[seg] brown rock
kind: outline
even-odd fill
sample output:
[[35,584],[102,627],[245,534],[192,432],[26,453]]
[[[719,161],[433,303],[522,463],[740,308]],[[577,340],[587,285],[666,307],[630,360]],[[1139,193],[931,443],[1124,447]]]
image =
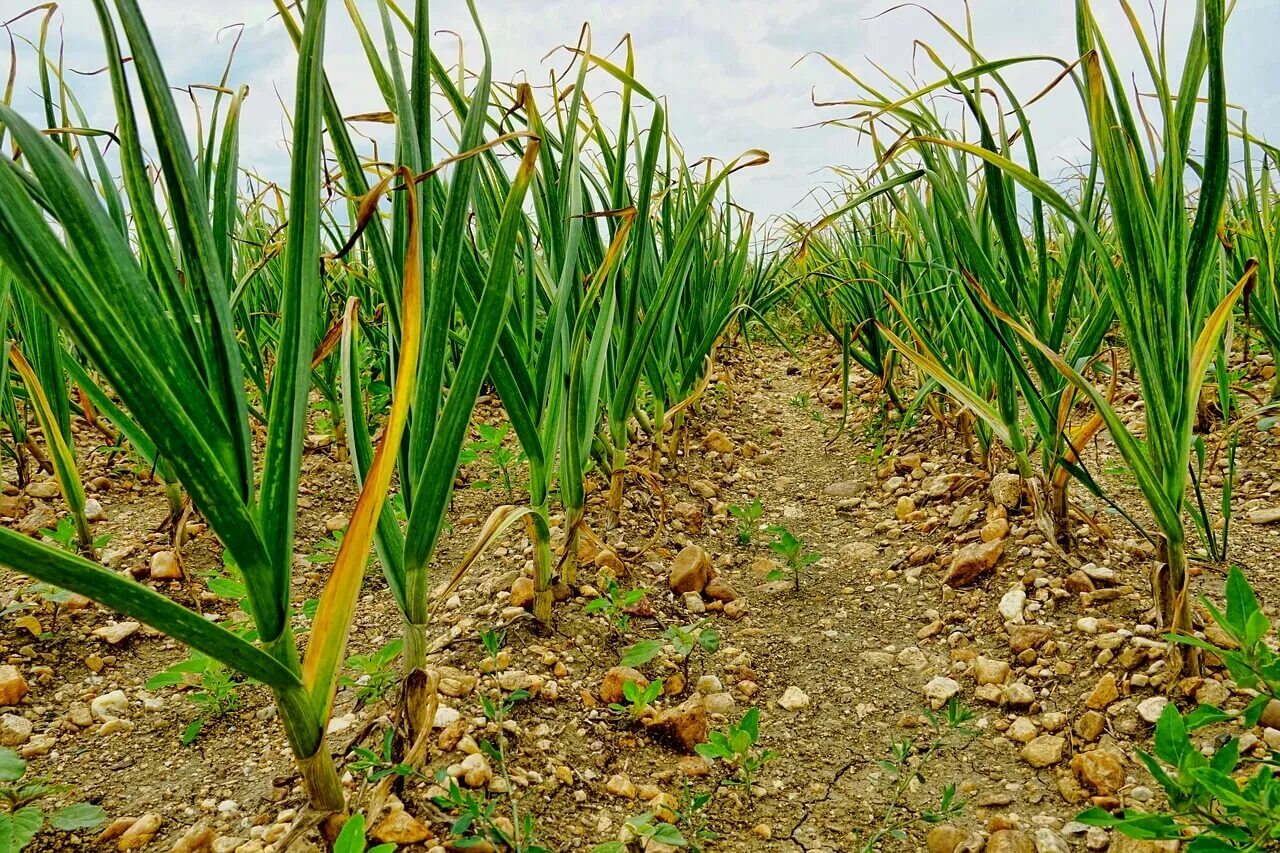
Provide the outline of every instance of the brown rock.
[[1076,734],[1088,742],[1096,741],[1104,730],[1106,721],[1103,715],[1095,711],[1087,711],[1077,719],[1074,727]]
[[615,578],[621,578],[627,574],[626,566],[616,552],[611,548],[605,547],[598,552],[592,562],[595,566],[608,572]]
[[1003,829],[993,833],[989,839],[985,848],[985,853],[1036,853],[1036,847],[1031,838],[1021,831],[1009,829]]
[[669,579],[670,587],[676,593],[696,592],[701,593],[714,575],[711,559],[704,549],[696,545],[689,545],[680,551],[672,566]]
[[1095,591],[1095,586],[1091,578],[1082,571],[1078,570],[1071,573],[1064,581],[1064,588],[1073,594],[1091,593]]
[[706,597],[715,600],[721,601],[726,603],[737,600],[738,596],[733,587],[722,578],[715,577],[708,582],[703,592]]
[[1066,743],[1065,738],[1053,735],[1044,734],[1034,738],[1021,751],[1022,758],[1037,769],[1051,766],[1061,761]]
[[1053,633],[1052,627],[1045,625],[1016,625],[1010,631],[1010,647],[1015,653],[1019,654],[1030,649],[1037,648],[1042,645],[1052,637]]
[[156,813],[148,813],[141,817],[119,836],[117,846],[118,851],[125,851],[139,849],[145,846],[154,838],[162,823],[162,816]]
[[201,853],[210,849],[215,836],[213,830],[201,822],[190,828],[171,848],[170,853]]
[[1264,709],[1260,719],[1260,725],[1271,728],[1280,729],[1280,700],[1272,699]]
[[1115,676],[1113,673],[1108,672],[1101,677],[1093,690],[1085,701],[1087,707],[1094,710],[1103,710],[1119,697],[1119,693]]
[[931,829],[927,835],[926,842],[928,853],[953,853],[965,839],[965,834],[955,827],[947,824],[941,824]]
[[1118,793],[1125,783],[1125,777],[1122,763],[1111,753],[1100,748],[1091,751],[1077,754],[1072,760],[1071,765],[1072,769],[1083,784],[1098,794],[1108,796]]
[[982,685],[996,685],[1005,683],[1011,672],[1009,664],[1005,662],[979,656],[975,662],[974,671],[977,684]]
[[401,809],[391,812],[379,822],[372,832],[373,839],[382,843],[411,844],[425,841],[433,837],[431,829],[406,811]]
[[1003,539],[1008,536],[1010,529],[1009,521],[1003,518],[994,518],[980,529],[980,537],[983,542],[990,542]]
[[704,520],[704,513],[701,507],[691,501],[680,501],[673,508],[673,514],[678,519],[692,532],[699,532],[702,528]]
[[980,542],[967,545],[957,551],[952,560],[950,569],[943,582],[949,586],[956,588],[967,586],[975,582],[984,574],[992,569],[1003,553],[1004,544],[1003,539],[989,542]]
[[535,584],[533,579],[521,576],[514,581],[510,593],[510,606],[528,609],[533,605],[535,598]]
[[705,437],[703,441],[703,447],[708,450],[724,454],[728,454],[734,452],[735,446],[725,433],[719,430],[711,430]]
[[613,667],[605,673],[600,693],[601,698],[606,704],[619,703],[624,701],[623,684],[627,682],[635,683],[642,689],[648,686],[648,679],[636,669],[628,667]]
[[29,690],[27,683],[22,675],[16,667],[9,665],[0,665],[0,706],[10,706],[18,704],[27,694]]
[[683,748],[685,752],[693,754],[697,745],[706,741],[708,733],[707,711],[701,695],[695,695],[677,707],[664,710],[650,725],[651,730]]

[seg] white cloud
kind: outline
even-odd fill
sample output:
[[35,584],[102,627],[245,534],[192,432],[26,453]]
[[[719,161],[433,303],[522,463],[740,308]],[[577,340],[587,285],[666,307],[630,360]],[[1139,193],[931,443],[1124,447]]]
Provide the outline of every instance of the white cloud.
[[[851,130],[801,127],[840,114],[811,106],[810,95],[834,101],[855,96],[855,86],[813,55],[796,64],[809,50],[830,53],[859,75],[883,83],[873,63],[907,79],[934,80],[937,74],[915,40],[933,45],[956,68],[964,67],[965,56],[925,12],[907,7],[874,17],[894,5],[884,0],[812,0],[783,4],[768,0],[666,0],[645,3],[616,0],[544,0],[538,3],[480,0],[481,12],[494,54],[496,79],[544,82],[552,68],[563,68],[569,57],[564,51],[543,59],[556,46],[575,41],[582,20],[592,21],[596,50],[610,50],[626,32],[636,39],[638,77],[651,89],[667,96],[674,128],[688,155],[730,157],[751,146],[769,149],[773,163],[738,175],[735,186],[739,202],[764,214],[786,212],[827,176],[827,165],[867,163],[870,153]],[[220,28],[239,23],[246,25],[230,82],[252,87],[244,113],[243,160],[281,178],[295,52],[269,0],[141,0],[173,84],[216,81],[233,34]],[[1229,31],[1228,72],[1233,102],[1250,107],[1251,130],[1280,141],[1280,96],[1270,85],[1280,66],[1268,41],[1280,28],[1280,5],[1268,0],[1239,0]],[[1072,4],[1063,0],[970,0],[977,43],[988,57],[1043,54],[1071,59],[1076,54]],[[383,108],[341,1],[333,0],[326,64],[345,113]],[[1030,111],[1044,161],[1079,159],[1083,127],[1078,99],[1065,85]],[[90,0],[63,0],[60,16],[68,67],[90,70],[102,64],[100,39]],[[478,46],[464,0],[437,0],[432,5],[432,30],[463,33],[469,63],[478,60]],[[1095,0],[1096,11],[1113,38],[1118,62],[1136,72],[1141,61],[1116,0]],[[1047,63],[1021,66],[1007,74],[1023,98],[1037,92],[1057,71]],[[74,82],[95,121],[110,121],[103,76]],[[1174,56],[1180,51],[1193,8],[1190,0],[1171,0],[1167,22]],[[22,50],[19,63],[19,108],[32,109],[35,82],[30,50]],[[931,0],[926,4],[950,21],[963,23],[963,0]],[[0,0],[0,21],[21,11],[33,0]],[[457,49],[452,36],[439,32],[433,43],[451,61]],[[378,18],[373,2],[358,0],[377,38]],[[17,24],[17,32],[35,35],[34,17]],[[595,82],[598,91],[612,88],[602,75]]]

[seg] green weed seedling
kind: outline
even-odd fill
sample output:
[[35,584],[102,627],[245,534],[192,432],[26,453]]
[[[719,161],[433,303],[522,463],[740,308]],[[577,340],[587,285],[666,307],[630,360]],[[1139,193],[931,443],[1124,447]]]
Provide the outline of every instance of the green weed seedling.
[[623,636],[630,627],[630,616],[626,611],[639,603],[649,591],[643,587],[625,591],[621,590],[615,581],[608,580],[605,595],[594,599],[585,606],[584,613],[590,614],[602,612],[617,635]]
[[316,543],[316,551],[306,557],[307,563],[318,564],[332,564],[335,560],[342,542],[345,530],[332,531],[329,536]]
[[[475,426],[481,437],[465,446],[470,453],[470,458],[474,461],[487,456],[495,472],[501,480],[508,501],[514,500],[514,486],[511,470],[514,465],[518,463],[520,455],[505,446],[505,440],[510,430],[510,425],[496,427],[481,423]],[[493,485],[487,481],[477,481],[471,484],[473,488],[488,490]]]
[[729,512],[738,523],[738,542],[743,545],[749,545],[753,535],[763,514],[763,506],[758,496],[750,504],[742,505],[733,504],[729,508]]
[[929,765],[942,751],[958,747],[977,736],[980,731],[970,725],[975,716],[974,712],[952,698],[941,714],[928,709],[922,712],[932,731],[932,737],[925,742],[915,738],[902,738],[891,745],[889,758],[876,762],[893,787],[887,805],[879,817],[874,831],[865,836],[859,848],[860,853],[874,853],[885,839],[907,840],[907,829],[918,823],[937,824],[954,817],[964,810],[966,802],[957,798],[957,787],[953,784],[944,785],[937,807],[917,810],[907,804],[906,793],[927,781],[925,773]]
[[1243,756],[1239,736],[1223,737],[1211,757],[1205,755],[1190,735],[1211,725],[1237,723],[1247,730],[1256,726],[1268,705],[1280,696],[1280,655],[1274,649],[1273,627],[1240,568],[1232,567],[1227,580],[1225,612],[1206,598],[1202,603],[1236,648],[1227,649],[1193,636],[1167,634],[1166,640],[1209,652],[1223,662],[1237,686],[1260,693],[1242,712],[1233,713],[1203,704],[1183,716],[1172,701],[1166,705],[1156,724],[1153,752],[1137,750],[1138,757],[1166,794],[1168,810],[1146,812],[1126,809],[1115,815],[1096,807],[1077,816],[1082,823],[1114,829],[1131,838],[1145,840],[1173,840],[1195,835],[1185,848],[1188,853],[1208,853],[1273,849],[1280,836],[1280,781],[1276,772],[1280,759],[1276,753],[1259,760]]
[[646,640],[636,643],[624,650],[620,660],[620,666],[638,668],[650,662],[660,654],[665,644],[670,643],[675,653],[682,658],[682,670],[687,682],[692,657],[713,654],[718,650],[721,638],[719,632],[708,626],[708,620],[702,620],[687,626],[670,626],[664,632],[661,639]]
[[407,777],[421,774],[412,766],[395,760],[395,729],[388,727],[384,734],[379,752],[362,746],[356,746],[351,749],[356,758],[350,762],[349,768],[354,773],[363,774],[369,783],[376,783],[389,776]]
[[655,679],[642,688],[638,683],[631,681],[623,681],[623,694],[626,704],[616,703],[611,703],[609,707],[611,711],[633,723],[639,722],[644,716],[649,707],[662,695],[663,685],[662,679]]
[[402,638],[395,638],[370,655],[353,655],[347,658],[347,667],[359,673],[354,677],[343,675],[339,681],[340,686],[354,687],[358,704],[365,704],[378,701],[398,682],[399,672],[395,665],[401,654],[403,642]]
[[14,853],[25,849],[46,824],[57,830],[69,832],[97,827],[105,821],[107,815],[100,806],[82,802],[66,806],[46,815],[40,804],[41,799],[70,791],[70,786],[53,783],[42,777],[26,778],[27,763],[12,749],[0,746],[0,798],[5,806],[0,812],[0,849]]
[[334,853],[392,853],[396,848],[395,843],[387,843],[372,847],[367,847],[366,832],[366,820],[363,814],[355,813],[347,820],[334,843]]
[[514,798],[509,799],[514,818],[509,825],[499,814],[503,798],[490,798],[482,791],[462,790],[455,781],[442,770],[437,776],[437,783],[448,791],[445,795],[434,797],[433,802],[439,809],[458,814],[451,825],[452,847],[459,849],[480,848],[509,850],[515,853],[552,853],[539,841],[536,823],[531,815],[520,813]]
[[173,686],[199,686],[183,695],[197,707],[197,717],[184,728],[181,738],[182,745],[188,745],[196,740],[207,723],[239,708],[238,687],[242,684],[223,663],[193,650],[190,657],[158,673],[146,682],[145,687],[150,691]]
[[821,558],[821,554],[817,552],[806,552],[804,543],[783,525],[772,525],[767,529],[776,537],[769,545],[770,549],[783,558],[785,567],[768,572],[767,579],[771,581],[784,580],[792,580],[795,590],[799,591],[802,572]]
[[[66,515],[59,518],[54,528],[44,528],[40,532],[44,538],[64,551],[75,554],[80,552],[75,523],[70,516]],[[99,551],[113,539],[112,534],[106,533],[97,537],[92,541],[95,552]]]
[[[653,813],[647,812],[629,818],[623,825],[628,834],[642,843],[642,848],[647,849],[652,845],[663,845],[676,848],[689,849],[690,843],[675,825],[657,820]],[[626,842],[619,840],[596,845],[591,853],[627,853],[629,848]]]
[[700,756],[713,761],[720,760],[730,765],[734,770],[734,775],[730,781],[750,789],[751,784],[760,770],[776,757],[776,753],[769,750],[758,750],[756,746],[759,736],[759,708],[753,707],[747,711],[737,724],[732,723],[723,731],[710,732],[709,742],[697,745],[696,751]]

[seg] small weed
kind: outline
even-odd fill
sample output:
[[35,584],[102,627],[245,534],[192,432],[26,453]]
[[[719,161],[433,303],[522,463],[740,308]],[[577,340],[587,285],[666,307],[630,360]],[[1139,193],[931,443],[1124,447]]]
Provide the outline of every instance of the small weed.
[[[675,825],[658,820],[652,812],[646,812],[629,818],[624,824],[624,828],[630,836],[641,841],[645,850],[652,845],[663,845],[667,847],[686,849],[690,847],[689,842]],[[625,853],[629,848],[624,841],[612,841],[597,845],[592,849],[592,853]]]
[[625,717],[630,723],[638,723],[656,700],[662,695],[664,685],[662,679],[655,679],[643,687],[633,681],[623,681],[623,694],[626,704],[614,703],[609,704],[610,710],[621,717]]
[[367,847],[366,832],[366,820],[362,814],[356,813],[347,820],[334,843],[333,853],[392,853],[397,848],[394,843],[382,844],[371,848]]
[[[510,430],[510,425],[496,427],[481,423],[475,426],[481,437],[477,440],[469,443],[464,449],[466,458],[473,462],[487,456],[494,471],[499,476],[506,493],[506,500],[511,501],[514,497],[514,487],[511,468],[519,462],[520,456],[505,446],[505,440]],[[489,481],[477,481],[472,483],[470,487],[487,490],[493,487]]]
[[771,581],[791,579],[797,592],[800,588],[800,581],[802,572],[822,557],[819,552],[806,552],[804,542],[782,525],[772,525],[767,529],[776,537],[769,545],[770,549],[783,558],[785,562],[784,568],[772,570],[766,577]]
[[708,626],[708,619],[686,626],[669,626],[660,639],[647,640],[636,643],[624,650],[620,660],[621,666],[638,668],[650,662],[661,653],[665,643],[670,643],[675,651],[683,660],[683,673],[687,683],[690,663],[695,654],[713,654],[718,650],[721,638],[719,632]]
[[[40,531],[44,539],[61,549],[73,554],[78,554],[80,551],[75,524],[70,516],[65,515],[59,518],[54,528],[45,528]],[[112,540],[112,534],[106,533],[96,537],[93,541],[93,549],[98,552]]]
[[197,707],[197,717],[184,728],[181,738],[182,745],[189,745],[198,737],[206,724],[239,708],[239,697],[237,689],[241,684],[223,663],[193,650],[190,657],[154,675],[145,685],[147,690],[156,690],[164,687],[179,686],[197,687],[183,694]]
[[364,746],[355,746],[352,750],[356,757],[348,767],[354,773],[363,774],[369,783],[376,783],[389,776],[407,777],[421,774],[411,765],[398,762],[394,760],[395,730],[389,727],[385,732],[379,753]]
[[41,799],[70,791],[70,786],[53,783],[45,777],[26,778],[27,762],[11,749],[0,746],[0,800],[4,801],[0,813],[0,838],[4,843],[4,851],[20,851],[26,848],[46,823],[54,829],[69,832],[97,827],[105,822],[106,814],[100,806],[82,802],[66,806],[46,815],[39,803]]
[[597,597],[587,604],[583,612],[588,614],[603,613],[616,634],[620,636],[624,635],[630,627],[630,615],[625,611],[636,606],[649,591],[644,588],[637,588],[623,592],[613,580],[608,580],[605,596]]
[[316,543],[317,550],[306,557],[307,562],[314,564],[331,564],[335,561],[344,536],[344,530],[339,529],[330,533],[329,537],[321,540]]
[[341,676],[340,681],[341,686],[354,687],[358,703],[363,704],[379,701],[398,681],[398,673],[394,665],[400,656],[403,644],[402,639],[398,638],[387,643],[370,655],[353,655],[347,658],[347,666],[358,673],[357,677]]
[[699,755],[712,761],[721,760],[734,768],[734,776],[730,782],[749,788],[759,771],[776,757],[776,753],[769,750],[758,750],[756,746],[759,736],[759,709],[754,707],[747,711],[738,723],[729,725],[726,730],[711,732],[707,743],[700,744],[695,748]]
[[908,828],[919,822],[935,824],[954,817],[965,809],[965,802],[957,798],[957,787],[952,783],[944,787],[937,807],[916,812],[904,803],[905,795],[917,785],[926,782],[925,771],[929,763],[942,751],[960,746],[978,735],[978,730],[970,725],[975,713],[952,698],[941,715],[926,709],[924,715],[932,731],[932,736],[926,744],[914,738],[903,738],[892,745],[889,758],[877,763],[894,787],[887,805],[879,820],[877,829],[867,837],[859,849],[861,853],[873,853],[884,839],[906,840]]
[[743,545],[749,545],[763,513],[763,506],[758,496],[750,504],[742,505],[730,505],[729,512],[738,523],[738,542]]

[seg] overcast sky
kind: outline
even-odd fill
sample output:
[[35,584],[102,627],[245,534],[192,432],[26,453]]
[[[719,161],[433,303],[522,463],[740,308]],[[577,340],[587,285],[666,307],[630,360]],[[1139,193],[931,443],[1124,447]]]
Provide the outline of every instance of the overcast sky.
[[[477,0],[494,51],[496,79],[545,82],[550,71],[567,63],[564,51],[543,59],[554,47],[573,42],[583,21],[592,23],[597,51],[608,51],[625,32],[636,40],[638,77],[651,89],[668,97],[672,125],[689,156],[730,157],[752,147],[769,150],[772,163],[734,176],[737,201],[764,216],[792,211],[806,217],[814,212],[809,190],[832,182],[831,165],[865,165],[869,154],[850,129],[807,126],[841,113],[814,107],[810,101],[855,97],[856,88],[810,52],[827,52],[867,79],[877,79],[876,64],[895,74],[931,81],[937,73],[913,44],[916,39],[937,47],[958,70],[966,63],[934,21],[916,7],[890,10],[891,0],[517,0]],[[252,87],[244,118],[242,161],[284,180],[285,101],[291,108],[295,53],[269,0],[141,0],[173,84],[215,82],[230,44],[229,24],[245,25],[230,81]],[[1280,1],[1238,0],[1228,31],[1228,85],[1232,102],[1248,108],[1252,131],[1280,143],[1280,64],[1275,43],[1280,36]],[[970,0],[978,46],[989,58],[1036,54],[1075,58],[1073,4],[1067,0]],[[332,0],[326,64],[346,114],[383,110],[341,0]],[[1082,119],[1078,98],[1065,86],[1061,92],[1034,106],[1031,112],[1042,160],[1065,163],[1080,159]],[[61,0],[58,18],[69,68],[90,70],[102,65],[101,41],[90,0]],[[1116,0],[1094,0],[1095,11],[1115,35],[1112,46],[1121,62],[1137,71],[1137,54]],[[474,31],[463,0],[437,0],[432,5],[432,30],[458,32],[474,47]],[[105,77],[76,78],[76,89],[95,123],[111,124]],[[26,112],[35,107],[35,71],[30,47],[19,40],[17,105]],[[1007,76],[1024,97],[1039,91],[1057,73],[1055,66],[1025,65]],[[1193,0],[1170,0],[1168,18],[1173,54],[1181,52],[1194,6]],[[963,0],[927,0],[929,8],[956,23],[963,22]],[[35,0],[0,0],[0,23],[32,6]],[[456,54],[455,38],[442,32],[435,37],[436,50],[450,59]],[[34,39],[38,21],[33,15],[14,25],[14,33]],[[369,0],[359,0],[373,26],[378,20]],[[612,88],[602,74],[593,84],[595,93]],[[1134,3],[1149,18],[1145,0]]]

